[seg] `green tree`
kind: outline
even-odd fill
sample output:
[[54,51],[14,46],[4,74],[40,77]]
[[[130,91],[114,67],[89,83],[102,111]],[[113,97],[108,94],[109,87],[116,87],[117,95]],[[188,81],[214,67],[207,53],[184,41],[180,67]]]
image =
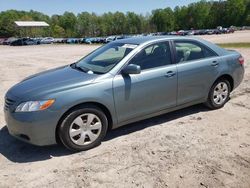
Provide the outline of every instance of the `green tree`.
[[196,3],[193,3],[188,6],[188,11],[187,15],[188,19],[188,25],[189,29],[192,28],[199,29],[203,29],[207,28],[208,24],[209,16],[211,5],[211,3],[207,2],[204,0],[201,1]]
[[226,10],[225,6],[226,8],[226,1],[220,1],[216,2],[216,1],[212,3],[208,18],[208,23],[207,21],[208,27],[209,28],[216,28],[217,26],[221,26],[226,27],[225,18]]
[[243,21],[243,25],[245,25],[250,26],[250,0],[246,0],[245,2],[246,6],[245,12],[242,19]]
[[126,19],[125,15],[121,12],[115,12],[113,15],[113,26],[114,24],[113,30],[114,28],[113,33],[116,34],[121,34],[126,33]]
[[110,12],[106,13],[105,12],[101,18],[101,23],[100,28],[101,26],[102,35],[112,35],[113,33],[113,29],[115,28],[115,24],[113,22],[113,14]]
[[67,36],[70,37],[74,37],[76,34],[76,28],[77,18],[73,13],[69,12],[65,12],[62,16],[59,17],[59,26],[63,28],[64,29]]
[[14,24],[14,21],[17,21],[23,14],[14,10],[7,10],[9,11],[1,12],[0,15],[0,36],[14,36],[18,35],[18,32]]
[[187,29],[191,28],[190,27],[188,23],[188,7],[184,6],[180,7],[179,6],[175,7],[174,11],[175,21],[176,19],[175,28],[176,30]]
[[65,36],[65,30],[61,27],[58,25],[54,25],[52,28],[52,36],[55,37],[59,38]]
[[127,12],[126,17],[126,28],[127,32],[126,33],[130,34],[134,34],[141,33],[142,29],[142,22],[139,15],[138,15],[133,12]]
[[91,14],[87,12],[83,12],[79,14],[78,13],[77,20],[77,32],[78,32],[80,36],[90,36],[91,34],[90,28],[91,22]]
[[152,13],[152,17],[151,22],[156,26],[157,30],[157,31],[161,32],[168,31],[172,31],[174,29],[175,25],[175,20],[174,13],[171,8],[167,8],[165,9],[158,9],[153,11]]
[[239,26],[243,24],[244,19],[242,19],[245,13],[246,9],[246,1],[244,0],[227,0],[225,10],[225,22],[227,26],[236,25],[234,26]]

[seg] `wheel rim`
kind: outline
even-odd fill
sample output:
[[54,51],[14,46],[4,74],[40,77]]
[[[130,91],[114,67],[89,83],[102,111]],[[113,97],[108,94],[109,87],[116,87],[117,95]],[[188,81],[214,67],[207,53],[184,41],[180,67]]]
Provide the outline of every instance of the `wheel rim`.
[[83,114],[75,118],[70,127],[69,131],[70,139],[77,145],[81,145],[79,146],[86,145],[93,143],[99,136],[101,132],[102,126],[101,119],[100,121],[99,117],[94,114],[90,113],[85,113],[87,114]]
[[213,99],[214,103],[218,105],[222,105],[226,100],[228,98],[229,92],[228,86],[225,82],[221,82],[219,83],[218,83],[214,89],[213,95]]

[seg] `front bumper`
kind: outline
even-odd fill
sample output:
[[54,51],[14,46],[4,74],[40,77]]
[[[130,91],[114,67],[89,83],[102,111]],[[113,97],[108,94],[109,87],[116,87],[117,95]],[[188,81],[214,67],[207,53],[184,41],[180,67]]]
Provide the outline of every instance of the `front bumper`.
[[4,112],[5,118],[9,132],[11,135],[23,141],[27,142],[31,144],[40,146],[51,145],[56,144],[56,127],[59,120],[59,116],[56,112],[52,112],[48,110],[37,112],[32,112],[16,113],[5,109]]

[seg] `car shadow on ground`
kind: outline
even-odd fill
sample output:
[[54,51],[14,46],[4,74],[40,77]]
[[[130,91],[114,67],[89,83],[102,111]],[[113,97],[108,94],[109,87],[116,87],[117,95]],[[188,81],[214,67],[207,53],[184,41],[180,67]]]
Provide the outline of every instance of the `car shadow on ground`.
[[202,112],[208,111],[208,108],[201,104],[197,105],[186,108],[172,112],[158,116],[148,119],[144,120],[134,123],[128,124],[130,125],[123,126],[117,129],[112,130],[109,132],[104,140],[105,141],[106,141],[125,135],[129,134],[133,132],[139,131],[155,125],[160,124],[166,123],[177,119],[183,117]]
[[[7,158],[9,160],[13,162],[20,163],[24,163],[41,161],[50,159],[56,157],[64,156],[73,154],[74,153],[66,149],[61,145],[57,145],[41,147],[28,144],[18,140],[9,135],[6,125],[0,131],[0,154]],[[157,124],[165,123],[177,119],[181,117],[187,116],[198,113],[198,112],[207,111],[207,108],[202,105],[198,105],[191,107],[180,110],[149,119],[145,120],[135,123],[124,126],[114,130],[109,131],[103,142],[108,142],[108,141],[121,136],[127,135],[133,132],[139,131]]]
[[10,135],[6,126],[4,126],[0,131],[0,155],[2,155],[12,162],[23,163],[41,161],[45,160],[50,159],[53,157],[65,156],[73,153],[67,150],[61,145],[43,146],[45,147],[35,146],[18,140]]

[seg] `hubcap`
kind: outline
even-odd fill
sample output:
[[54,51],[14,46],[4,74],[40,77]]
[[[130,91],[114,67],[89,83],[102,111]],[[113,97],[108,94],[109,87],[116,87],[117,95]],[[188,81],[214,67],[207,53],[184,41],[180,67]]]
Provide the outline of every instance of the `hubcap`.
[[102,126],[102,124],[99,118],[99,117],[94,114],[90,113],[86,113],[79,116],[73,121],[70,127],[69,132],[70,137],[73,142],[78,145],[87,145],[93,143],[99,136],[101,132]]
[[229,90],[227,84],[225,82],[221,82],[219,83],[218,83],[214,89],[213,96],[213,100],[215,104],[219,105],[223,104],[226,100],[229,94]]

